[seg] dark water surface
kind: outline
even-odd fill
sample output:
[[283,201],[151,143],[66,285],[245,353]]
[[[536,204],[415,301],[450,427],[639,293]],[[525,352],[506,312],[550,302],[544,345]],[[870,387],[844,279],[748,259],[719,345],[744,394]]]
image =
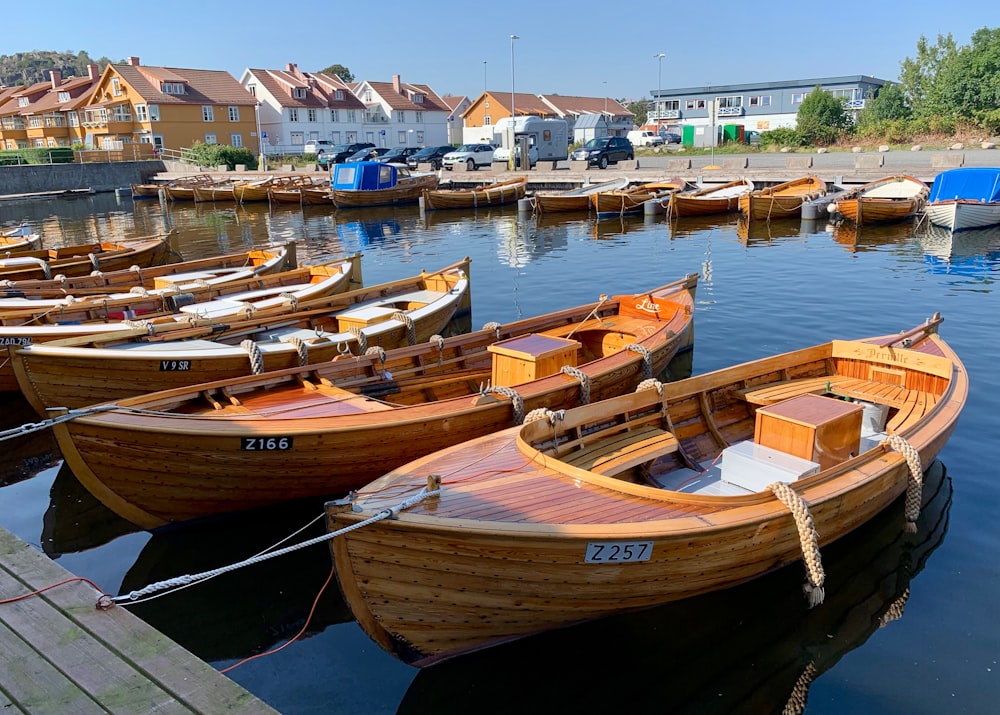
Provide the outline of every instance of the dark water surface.
[[[241,250],[275,239],[297,240],[299,259],[360,251],[366,285],[401,278],[471,256],[473,325],[514,319],[595,300],[601,294],[638,292],[699,272],[693,373],[840,338],[856,338],[908,329],[939,310],[945,319],[940,332],[964,357],[972,390],[958,427],[932,470],[921,528],[916,535],[900,534],[898,508],[824,551],[827,602],[810,612],[803,603],[800,564],[725,593],[539,636],[418,671],[398,662],[367,639],[340,599],[325,545],[295,552],[129,608],[219,670],[287,642],[310,620],[304,636],[279,652],[251,660],[227,674],[283,713],[671,712],[676,713],[992,713],[1000,696],[1000,527],[1000,470],[994,450],[1000,441],[1000,372],[996,366],[1000,320],[1000,231],[972,232],[952,237],[912,225],[857,230],[795,220],[741,227],[735,219],[666,221],[662,216],[597,221],[583,216],[532,218],[514,210],[421,212],[417,208],[334,212],[320,208],[164,204],[105,194],[73,200],[0,202],[0,227],[27,220],[45,235],[48,245],[141,236],[176,228],[175,249],[187,259]],[[95,502],[63,466],[50,434],[41,433],[0,443],[0,524],[112,594],[243,560],[294,533],[294,543],[322,533],[320,502],[149,534],[137,531]],[[37,420],[18,398],[2,403],[3,429]]]

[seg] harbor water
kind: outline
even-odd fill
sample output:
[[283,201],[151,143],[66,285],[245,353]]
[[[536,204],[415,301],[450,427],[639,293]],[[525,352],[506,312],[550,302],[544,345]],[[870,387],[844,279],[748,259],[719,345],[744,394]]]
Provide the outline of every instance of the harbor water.
[[[471,256],[472,323],[502,322],[597,300],[600,295],[634,293],[698,272],[694,349],[673,375],[702,372],[839,338],[860,338],[909,329],[939,311],[945,319],[940,331],[963,359],[970,375],[970,396],[957,428],[928,475],[925,508],[917,535],[902,532],[899,505],[854,534],[825,549],[826,603],[809,610],[801,593],[802,564],[719,594],[544,634],[419,670],[397,662],[366,637],[340,598],[327,545],[314,546],[126,607],[286,715],[308,714],[607,712],[877,714],[991,713],[1000,699],[1000,568],[1000,531],[994,525],[1000,498],[1000,469],[991,454],[1000,436],[1000,372],[995,365],[1000,324],[1000,229],[951,234],[914,222],[877,228],[834,224],[826,217],[742,224],[735,216],[668,220],[664,215],[596,219],[585,214],[534,217],[512,206],[478,211],[422,211],[417,207],[334,211],[333,207],[170,203],[110,193],[69,199],[0,202],[0,228],[27,220],[51,246],[144,236],[174,230],[172,249],[185,259],[242,251],[274,240],[295,241],[299,261],[361,252],[365,285],[403,278]],[[278,544],[296,543],[323,533],[322,500],[146,533],[115,516],[88,494],[63,465],[51,433],[42,431],[5,440],[0,449],[0,525],[111,594],[127,593],[158,581],[233,564]],[[3,397],[3,430],[39,420],[17,395]]]

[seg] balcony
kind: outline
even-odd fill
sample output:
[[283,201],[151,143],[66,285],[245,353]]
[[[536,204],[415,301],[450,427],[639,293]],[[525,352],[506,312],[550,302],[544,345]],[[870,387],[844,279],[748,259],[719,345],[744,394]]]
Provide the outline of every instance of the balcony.
[[717,116],[723,117],[727,117],[742,116],[744,112],[743,107],[739,106],[740,107],[723,107],[719,108],[717,112]]
[[844,103],[845,108],[853,110],[857,110],[864,109],[865,105],[865,99],[856,99],[854,100],[849,100]]
[[664,110],[658,112],[654,110],[649,115],[649,119],[653,121],[664,120],[674,120],[681,119],[682,115],[681,110]]

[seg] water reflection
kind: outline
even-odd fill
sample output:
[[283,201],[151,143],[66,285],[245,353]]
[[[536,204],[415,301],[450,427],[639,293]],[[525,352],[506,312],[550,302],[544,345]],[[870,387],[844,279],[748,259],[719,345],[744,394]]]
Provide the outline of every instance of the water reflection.
[[952,492],[950,479],[940,461],[930,468],[925,488],[926,503],[915,534],[904,533],[901,500],[866,526],[823,550],[827,597],[821,606],[808,610],[801,591],[801,563],[741,587],[640,613],[624,615],[545,634],[448,661],[419,672],[398,708],[398,713],[621,712],[668,712],[694,715],[744,713],[803,713],[811,680],[835,665],[846,653],[862,645],[875,631],[902,617],[913,579],[946,536]]
[[741,215],[737,222],[737,235],[741,242],[748,246],[755,244],[765,244],[780,240],[786,240],[815,233],[816,221],[808,221],[803,229],[803,221],[798,218],[789,218],[748,221]]
[[702,235],[706,232],[712,232],[721,231],[728,234],[735,233],[739,219],[738,214],[723,214],[699,216],[687,216],[679,217],[675,216],[667,218],[672,238],[687,238]]
[[15,483],[33,476],[40,471],[55,465],[62,458],[51,430],[47,429],[31,432],[22,429],[24,425],[36,423],[38,416],[19,392],[0,394],[0,432],[11,437],[3,442],[0,451],[0,487]]
[[947,274],[984,279],[992,278],[991,274],[1000,270],[1000,227],[993,227],[963,231],[953,234],[950,230],[925,222],[917,233],[917,237],[924,252],[928,272],[938,274]]
[[905,244],[914,236],[915,221],[909,220],[904,222],[870,225],[858,225],[849,221],[843,221],[828,225],[826,230],[830,232],[835,242],[843,246],[852,253],[874,250],[887,246]]

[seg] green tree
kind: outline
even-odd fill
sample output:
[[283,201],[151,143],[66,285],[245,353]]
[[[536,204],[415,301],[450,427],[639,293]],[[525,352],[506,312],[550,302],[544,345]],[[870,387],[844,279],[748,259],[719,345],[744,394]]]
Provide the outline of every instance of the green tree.
[[322,74],[330,74],[338,76],[346,82],[352,82],[356,79],[348,68],[340,64],[334,64],[318,72]]
[[859,124],[873,124],[889,120],[908,119],[912,114],[911,108],[907,102],[905,93],[901,85],[896,83],[889,83],[882,87],[875,96],[866,98],[865,107],[859,115]]
[[649,103],[646,101],[636,101],[629,104],[627,108],[634,116],[634,122],[636,126],[643,126],[647,121],[649,110]]
[[957,54],[957,46],[950,33],[946,35],[938,35],[936,44],[930,44],[922,34],[918,41],[916,57],[902,60],[899,78],[908,104],[918,116],[926,117],[942,113],[943,107],[941,75],[942,69],[952,62]]
[[849,126],[850,119],[842,101],[817,85],[802,102],[798,111],[796,130],[809,144],[817,145],[833,143],[843,130]]
[[937,77],[937,92],[940,114],[958,119],[966,119],[979,126],[995,131],[1000,123],[1000,28],[982,28],[972,35],[971,44],[960,48],[939,70]]

